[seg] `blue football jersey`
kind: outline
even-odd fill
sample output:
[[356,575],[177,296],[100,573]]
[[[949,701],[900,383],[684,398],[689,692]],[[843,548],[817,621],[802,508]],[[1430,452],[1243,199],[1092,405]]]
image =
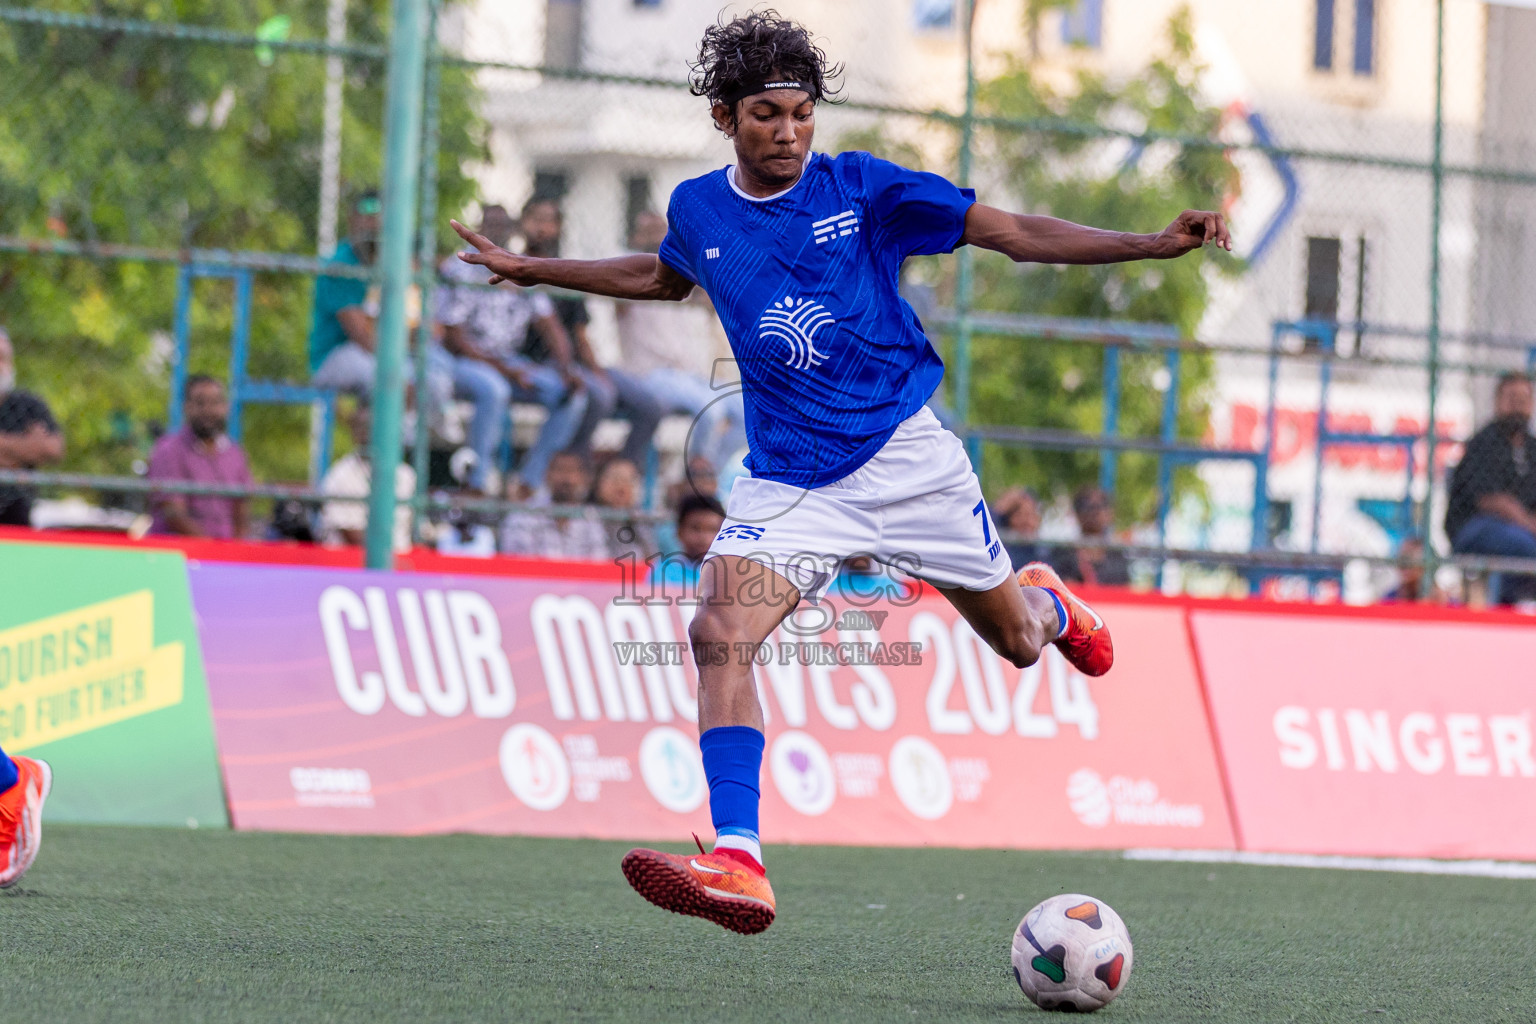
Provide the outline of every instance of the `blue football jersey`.
[[860,151],[832,156],[813,154],[796,185],[773,197],[758,200],[738,190],[731,167],[683,182],[673,191],[668,208],[669,232],[658,254],[666,264],[705,290],[723,322],[741,373],[749,450],[747,466],[754,476],[802,487],[822,486],[847,476],[876,454],[903,420],[922,407],[942,380],[943,367],[912,308],[897,294],[900,268],[907,256],[950,252],[959,244],[974,195],[933,174],[912,171]]

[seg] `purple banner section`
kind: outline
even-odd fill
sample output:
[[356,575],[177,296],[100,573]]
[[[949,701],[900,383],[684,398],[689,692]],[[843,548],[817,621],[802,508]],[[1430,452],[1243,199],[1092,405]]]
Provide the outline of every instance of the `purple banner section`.
[[[618,583],[194,563],[189,569],[232,817],[237,828],[302,831],[414,833],[458,831],[676,840],[709,830],[708,789],[696,744],[696,673],[685,641],[693,604],[622,593]],[[1123,645],[1113,679],[1087,680],[1054,651],[1023,671],[998,659],[941,596],[832,613],[813,636],[779,630],[750,656],[767,723],[762,812],[764,835],[777,842],[1090,848],[1141,845],[1231,848],[1233,839],[1181,608],[1100,605]]]

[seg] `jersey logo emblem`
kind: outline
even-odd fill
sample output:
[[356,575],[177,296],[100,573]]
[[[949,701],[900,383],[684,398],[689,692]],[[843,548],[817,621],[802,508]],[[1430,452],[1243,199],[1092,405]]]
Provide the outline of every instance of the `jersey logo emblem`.
[[720,249],[717,247],[706,248],[705,255],[706,259],[717,259],[720,255]]
[[719,533],[717,539],[736,539],[752,541],[760,539],[766,528],[743,524],[733,524],[722,529]]
[[857,214],[852,210],[846,210],[827,218],[812,223],[813,234],[817,245],[841,237],[859,232],[859,222]]
[[777,338],[787,343],[791,351],[784,364],[798,370],[814,369],[826,359],[826,355],[816,350],[814,344],[815,335],[821,328],[837,322],[822,306],[809,300],[787,297],[762,314],[758,326],[760,339]]

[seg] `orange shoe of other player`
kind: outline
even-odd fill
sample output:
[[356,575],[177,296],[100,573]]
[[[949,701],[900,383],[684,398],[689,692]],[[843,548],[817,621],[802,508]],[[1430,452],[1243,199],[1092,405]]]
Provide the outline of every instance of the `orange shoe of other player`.
[[1062,603],[1068,618],[1067,629],[1055,643],[1070,663],[1085,675],[1092,677],[1102,676],[1113,666],[1114,654],[1110,633],[1100,616],[1068,590],[1055,570],[1045,562],[1034,562],[1024,566],[1016,575],[1019,585],[1038,587],[1052,592]]
[[766,877],[734,857],[721,853],[704,853],[701,843],[699,855],[680,856],[647,849],[633,849],[623,858],[622,869],[631,886],[652,904],[675,913],[700,917],[741,934],[757,934],[767,929],[775,918],[775,902],[772,889]]
[[41,820],[43,805],[51,789],[52,775],[50,766],[46,762],[21,756],[12,756],[19,775],[17,783],[0,795],[0,888],[7,888],[16,884],[35,861],[41,841]]

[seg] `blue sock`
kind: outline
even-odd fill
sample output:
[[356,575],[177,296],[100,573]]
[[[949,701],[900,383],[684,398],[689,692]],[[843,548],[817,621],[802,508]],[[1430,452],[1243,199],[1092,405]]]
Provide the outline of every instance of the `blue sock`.
[[4,792],[10,789],[18,782],[19,774],[15,764],[5,755],[4,751],[0,749],[0,792]]
[[1068,615],[1063,603],[1059,596],[1052,590],[1041,588],[1051,598],[1058,616],[1058,629],[1054,639],[1059,639],[1067,632],[1068,624]]
[[724,726],[710,729],[701,735],[700,744],[704,766],[710,789],[711,816],[717,835],[716,846],[743,850],[762,863],[759,832],[760,773],[765,744],[764,733],[748,726]]

